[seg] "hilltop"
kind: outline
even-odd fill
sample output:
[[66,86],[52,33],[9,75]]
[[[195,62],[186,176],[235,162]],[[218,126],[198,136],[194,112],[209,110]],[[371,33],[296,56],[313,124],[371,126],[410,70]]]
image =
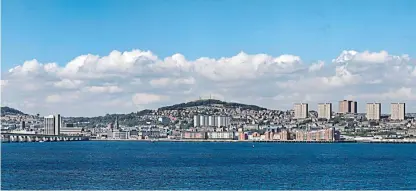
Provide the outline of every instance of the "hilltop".
[[204,100],[198,100],[185,103],[182,103],[169,106],[162,107],[158,109],[159,111],[168,110],[182,110],[191,107],[211,106],[212,105],[220,105],[226,108],[240,108],[244,110],[248,109],[253,110],[258,110],[256,111],[263,110],[268,110],[265,108],[254,105],[250,105],[232,102],[228,102],[212,99],[206,99]]
[[1,107],[1,114],[4,115],[28,115],[16,109],[5,106],[6,107]]

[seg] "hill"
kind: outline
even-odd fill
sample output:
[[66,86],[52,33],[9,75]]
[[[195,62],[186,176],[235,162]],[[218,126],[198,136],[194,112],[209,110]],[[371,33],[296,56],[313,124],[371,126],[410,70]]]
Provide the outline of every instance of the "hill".
[[162,107],[157,110],[181,110],[190,107],[210,106],[211,105],[221,105],[226,108],[238,108],[238,107],[244,110],[250,109],[251,110],[258,110],[256,111],[262,110],[266,110],[268,109],[264,108],[254,105],[249,105],[238,103],[230,102],[226,102],[218,100],[212,99],[208,99],[204,100],[200,100],[184,103],[177,104],[169,106]]
[[4,115],[26,115],[26,114],[16,109],[12,108],[5,106],[7,107],[1,107],[1,114]]

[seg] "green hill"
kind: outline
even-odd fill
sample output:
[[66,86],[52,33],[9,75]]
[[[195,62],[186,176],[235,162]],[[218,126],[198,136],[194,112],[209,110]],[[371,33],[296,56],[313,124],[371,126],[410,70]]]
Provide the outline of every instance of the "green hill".
[[253,110],[266,110],[268,109],[264,108],[254,105],[249,105],[238,103],[230,102],[226,102],[218,100],[212,99],[208,99],[204,100],[200,100],[184,103],[177,104],[169,106],[162,107],[157,110],[181,110],[190,107],[208,106],[211,105],[223,105],[223,107],[228,108],[238,108],[238,107],[244,110],[248,109]]
[[6,107],[1,107],[1,115],[26,115],[26,114],[16,109],[5,106]]

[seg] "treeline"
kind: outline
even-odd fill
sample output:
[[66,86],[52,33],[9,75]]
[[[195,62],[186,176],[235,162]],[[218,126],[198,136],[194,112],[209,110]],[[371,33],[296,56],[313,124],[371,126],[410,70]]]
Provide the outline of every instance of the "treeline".
[[134,112],[127,114],[106,114],[105,116],[89,117],[69,117],[65,118],[65,122],[68,123],[75,123],[81,126],[92,127],[99,125],[104,126],[109,124],[110,123],[115,123],[117,117],[119,125],[133,126],[143,124],[146,122],[142,121],[141,122],[140,116],[142,116],[150,114],[154,111],[150,110],[141,110],[143,111]]

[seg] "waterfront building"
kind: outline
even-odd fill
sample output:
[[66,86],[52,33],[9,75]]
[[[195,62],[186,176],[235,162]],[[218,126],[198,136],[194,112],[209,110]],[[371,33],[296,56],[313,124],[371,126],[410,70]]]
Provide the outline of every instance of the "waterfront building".
[[248,134],[248,139],[251,140],[260,140],[261,139],[261,135],[257,132],[252,132],[254,133]]
[[346,100],[341,100],[343,101],[339,101],[339,113],[344,113],[342,114],[351,113],[356,114],[357,112],[357,103],[356,101]]
[[279,132],[266,132],[264,135],[264,139],[267,140],[280,140],[285,141],[290,139],[288,139],[289,135],[289,131],[285,130],[283,130]]
[[60,134],[60,130],[62,125],[62,118],[60,114],[56,114],[58,115],[53,115],[45,116],[44,119],[44,134],[47,135],[58,135]]
[[60,134],[67,135],[81,135],[82,133],[82,128],[66,127],[64,127],[60,129]]
[[303,119],[308,118],[309,114],[308,105],[307,103],[297,103],[295,104],[294,105],[294,110],[295,114],[294,118],[297,119]]
[[339,139],[335,134],[335,128],[331,127],[332,128],[320,129],[321,130],[304,131],[302,130],[296,131],[296,141],[330,141],[339,140]]
[[283,131],[279,132],[280,138],[279,140],[283,140],[284,141],[289,140],[290,135],[289,137],[289,131],[287,130],[281,130]]
[[107,136],[108,139],[112,139],[117,140],[121,139],[125,140],[126,139],[130,139],[130,133],[127,131],[121,131],[117,129],[113,129],[115,130],[109,130]]
[[222,139],[233,140],[234,138],[234,132],[208,132],[208,139]]
[[404,120],[405,118],[405,103],[391,103],[391,120]]
[[130,137],[133,136],[138,136],[139,134],[139,132],[135,129],[132,130],[128,133],[130,133]]
[[366,116],[368,120],[380,120],[381,116],[381,103],[367,103],[366,108]]
[[239,135],[238,139],[241,140],[247,140],[248,137],[246,133],[241,131],[242,132],[238,132],[239,134]]
[[272,140],[273,138],[273,133],[269,131],[266,131],[264,134],[264,140]]
[[10,131],[10,133],[21,134],[36,134],[36,132],[34,131],[30,131],[22,129],[19,130],[17,129]]
[[331,119],[332,113],[332,103],[319,103],[318,106],[318,118],[329,119]]
[[150,138],[156,139],[161,137],[161,133],[159,129],[152,127],[146,129],[142,129],[138,132],[138,136],[143,139]]
[[182,132],[181,134],[181,138],[184,139],[206,139],[207,137],[207,133],[205,132]]

